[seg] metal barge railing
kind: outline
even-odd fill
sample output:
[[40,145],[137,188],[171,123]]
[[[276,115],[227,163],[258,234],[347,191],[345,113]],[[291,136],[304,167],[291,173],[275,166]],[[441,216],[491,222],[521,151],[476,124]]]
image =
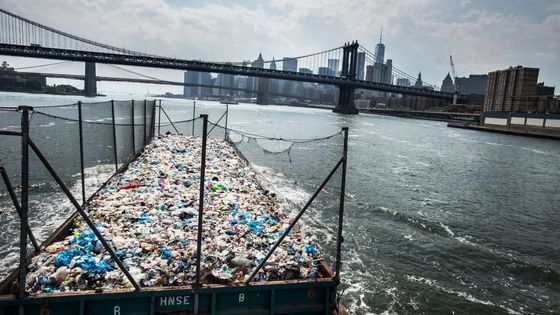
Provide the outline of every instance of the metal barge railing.
[[[21,203],[17,198],[7,172],[0,162],[1,175],[21,222],[19,243],[20,247],[19,267],[0,285],[0,314],[173,314],[341,314],[345,312],[339,302],[337,291],[340,280],[342,237],[348,140],[348,128],[342,128],[344,142],[342,155],[330,172],[296,216],[265,257],[253,271],[243,285],[228,286],[211,284],[201,284],[201,257],[206,149],[207,136],[218,126],[224,129],[224,137],[241,154],[229,137],[228,121],[229,105],[208,132],[208,115],[203,114],[196,118],[196,106],[193,102],[193,119],[173,122],[161,104],[154,101],[151,107],[150,128],[147,121],[147,100],[143,104],[143,141],[141,149],[136,152],[134,100],[131,107],[132,121],[131,125],[133,156],[119,168],[117,154],[115,103],[111,101],[114,159],[116,172],[98,190],[102,189],[116,175],[124,171],[141,152],[143,148],[156,134],[156,106],[158,111],[157,134],[161,133],[161,118],[163,113],[176,133],[180,133],[176,123],[193,122],[191,134],[195,133],[194,120],[202,119],[202,147],[195,284],[186,286],[149,288],[141,287],[130,274],[112,247],[104,238],[83,208],[95,195],[86,200],[82,102],[78,103],[78,114],[82,204],[80,204],[33,140],[29,130],[30,114],[34,112],[33,107],[21,106],[17,109],[21,114],[21,131],[0,130],[0,136],[15,136],[21,138]],[[112,259],[134,287],[134,291],[114,290],[107,292],[72,292],[42,293],[29,297],[24,290],[28,265],[32,256],[53,242],[62,239],[68,232],[72,223],[79,215],[97,237]],[[320,262],[320,272],[326,277],[314,279],[259,282],[252,282],[255,276],[293,228],[333,176],[337,170],[341,170],[342,178],[339,207],[335,270],[331,269],[325,261]],[[29,196],[29,147],[33,151],[77,211],[55,233],[39,246],[28,224]],[[28,236],[35,250],[30,256],[27,252],[27,240]],[[218,125],[225,118],[225,127]]]

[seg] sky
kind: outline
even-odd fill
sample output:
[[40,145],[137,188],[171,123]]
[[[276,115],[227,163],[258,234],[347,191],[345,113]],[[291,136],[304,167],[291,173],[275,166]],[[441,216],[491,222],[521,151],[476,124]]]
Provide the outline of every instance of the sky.
[[[383,26],[383,41],[386,47],[385,58],[391,58],[396,67],[414,76],[421,70],[424,81],[439,85],[450,69],[449,55],[453,55],[457,76],[480,74],[517,65],[540,68],[539,82],[558,87],[556,93],[560,95],[560,0],[317,0],[272,0],[268,1],[246,0],[211,1],[193,0],[95,0],[0,0],[2,8],[51,27],[96,41],[133,50],[171,57],[212,61],[229,61],[254,60],[261,52],[266,59],[303,55],[341,46],[343,43],[355,40],[372,51],[379,40],[379,29]],[[157,93],[168,91],[180,93],[181,87],[101,82],[99,90],[129,90]],[[178,71],[138,68],[132,69],[164,79],[182,81],[182,73]],[[0,56],[15,67],[45,63],[49,61]],[[41,70],[56,72],[83,72],[83,64],[72,63]],[[98,75],[130,76],[129,74],[108,66],[98,65]]]

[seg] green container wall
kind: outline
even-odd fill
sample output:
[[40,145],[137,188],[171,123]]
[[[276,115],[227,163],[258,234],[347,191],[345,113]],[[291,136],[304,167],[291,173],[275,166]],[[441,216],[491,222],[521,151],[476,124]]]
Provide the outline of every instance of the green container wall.
[[[247,286],[203,288],[199,290],[198,303],[198,314],[236,315],[243,314],[332,314],[332,293],[336,282],[329,280],[325,281],[310,281],[295,283],[272,284]],[[32,297],[25,300],[25,314],[34,315],[91,315],[95,314],[120,315],[141,315],[164,314],[173,315],[194,314],[195,304],[195,292],[191,289],[179,290],[153,291],[72,295],[56,294],[40,297]],[[19,300],[5,296],[0,299],[0,315],[14,315],[19,314]]]

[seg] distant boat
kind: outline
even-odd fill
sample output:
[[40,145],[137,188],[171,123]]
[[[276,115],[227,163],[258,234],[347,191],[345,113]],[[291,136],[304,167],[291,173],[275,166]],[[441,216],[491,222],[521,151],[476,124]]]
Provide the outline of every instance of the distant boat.
[[224,104],[232,105],[236,105],[239,103],[236,101],[222,101],[219,103]]

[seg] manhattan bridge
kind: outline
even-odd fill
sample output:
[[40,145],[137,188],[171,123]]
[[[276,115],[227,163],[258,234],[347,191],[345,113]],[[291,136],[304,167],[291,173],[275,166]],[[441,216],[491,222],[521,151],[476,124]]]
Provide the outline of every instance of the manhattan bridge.
[[[4,55],[81,62],[85,63],[84,76],[44,74],[51,77],[62,77],[84,80],[85,95],[97,95],[97,81],[101,80],[183,85],[183,83],[167,81],[143,75],[143,79],[123,79],[96,76],[96,63],[102,64],[146,67],[219,74],[254,78],[256,90],[244,88],[220,87],[229,89],[257,93],[257,103],[266,104],[270,101],[271,95],[280,95],[271,88],[271,83],[280,80],[303,82],[330,85],[338,88],[338,103],[334,111],[344,113],[358,113],[354,103],[354,93],[356,89],[376,91],[446,100],[453,100],[453,93],[441,92],[433,88],[397,85],[369,80],[364,80],[363,74],[365,67],[372,66],[379,62],[379,57],[355,41],[347,43],[339,47],[301,56],[276,60],[262,60],[251,62],[209,62],[172,58],[135,51],[93,41],[46,26],[0,8],[0,55]],[[393,66],[391,70],[391,82],[404,79],[414,83],[415,77]],[[216,87],[203,84],[188,84],[191,86]],[[331,66],[336,59],[336,70]],[[460,95],[459,100],[465,100],[466,96]]]

